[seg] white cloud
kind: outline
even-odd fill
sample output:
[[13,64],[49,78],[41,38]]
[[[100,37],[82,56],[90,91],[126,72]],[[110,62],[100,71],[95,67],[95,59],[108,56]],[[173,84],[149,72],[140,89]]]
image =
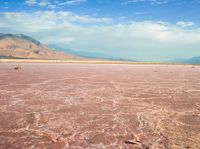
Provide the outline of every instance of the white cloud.
[[169,0],[149,0],[151,4],[165,4],[169,3]]
[[142,11],[140,12],[135,12],[135,15],[144,15],[148,13],[149,12]]
[[83,3],[88,1],[86,0],[67,0],[63,2],[61,2],[57,0],[52,1],[48,0],[26,0],[25,3],[30,6],[37,6],[46,7],[54,9],[55,8],[59,8],[60,6],[67,5],[73,5]]
[[143,2],[147,0],[127,0],[123,2],[122,5],[127,5],[132,3]]
[[195,25],[195,23],[193,22],[188,22],[180,21],[176,23],[178,26],[183,27],[189,27]]
[[26,0],[25,3],[30,6],[38,6],[51,8],[55,8],[56,6],[48,0]]
[[153,5],[158,4],[165,4],[169,2],[169,0],[127,0],[123,2],[122,5],[126,5],[134,3],[143,2],[148,2]]
[[0,13],[0,32],[23,33],[31,36],[47,44],[57,44],[68,49],[82,50],[100,52],[121,57],[142,60],[166,60],[181,57],[191,57],[195,54],[200,56],[200,29],[185,29],[176,25],[165,22],[146,21],[138,22],[133,22],[126,24],[109,24],[110,18],[95,18],[88,16],[80,16],[69,12],[39,11],[40,12],[28,13],[13,13],[9,12],[5,13]]
[[36,5],[37,3],[37,1],[35,0],[26,0],[26,2],[25,3],[29,5]]
[[87,2],[87,0],[69,0],[65,2],[65,4],[72,5],[79,3]]
[[42,0],[37,4],[40,6],[47,6],[51,4],[46,0]]

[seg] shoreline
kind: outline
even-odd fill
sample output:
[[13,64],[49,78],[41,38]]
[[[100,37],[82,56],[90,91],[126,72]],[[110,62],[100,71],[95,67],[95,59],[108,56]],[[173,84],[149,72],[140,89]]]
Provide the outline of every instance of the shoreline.
[[138,62],[124,61],[120,61],[104,60],[47,60],[31,59],[0,59],[0,63],[65,63],[82,64],[132,64],[134,65],[139,64],[152,65],[150,64],[163,65],[198,65],[196,66],[200,65],[200,64],[195,64],[179,63],[175,63],[159,62]]

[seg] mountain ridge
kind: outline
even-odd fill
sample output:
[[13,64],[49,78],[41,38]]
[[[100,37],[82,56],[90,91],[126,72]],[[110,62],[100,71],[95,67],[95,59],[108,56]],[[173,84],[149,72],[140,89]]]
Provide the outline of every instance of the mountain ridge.
[[98,59],[109,60],[124,61],[136,62],[138,61],[130,59],[126,59],[118,57],[117,57],[102,53],[98,52],[94,52],[82,51],[77,51],[61,47],[56,45],[51,44],[47,46],[51,47],[50,48],[60,51],[64,51],[68,53],[76,55],[82,57],[92,59]]
[[167,62],[170,62],[178,63],[185,64],[200,64],[200,56],[195,56],[197,57],[186,58],[182,58],[174,59]]
[[59,59],[63,60],[72,59],[81,59],[81,57],[71,54],[69,54],[59,51],[54,50],[43,44],[39,41],[29,36],[22,34],[6,34],[0,33],[0,57],[18,58],[33,59]]
[[198,57],[194,57],[182,60],[182,62],[192,64],[200,64],[200,56],[196,56]]

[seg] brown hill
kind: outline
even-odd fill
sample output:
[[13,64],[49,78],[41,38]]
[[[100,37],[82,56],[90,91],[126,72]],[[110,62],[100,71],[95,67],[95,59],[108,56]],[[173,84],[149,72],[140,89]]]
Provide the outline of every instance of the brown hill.
[[53,50],[42,44],[38,41],[28,36],[21,34],[15,34],[17,35],[9,34],[1,34],[0,32],[0,57],[7,58],[18,58],[37,59],[57,59],[61,60],[74,59],[82,59],[79,57],[74,55],[68,54],[67,54]]

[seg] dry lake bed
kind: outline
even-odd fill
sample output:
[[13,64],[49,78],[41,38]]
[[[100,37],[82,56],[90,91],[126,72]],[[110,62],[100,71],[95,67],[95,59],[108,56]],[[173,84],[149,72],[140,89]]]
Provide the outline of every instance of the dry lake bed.
[[[29,63],[0,63],[0,149],[28,149],[47,148],[58,149],[62,148],[71,149],[80,149],[84,148],[93,149],[118,149],[116,148],[126,149],[200,149],[200,66],[180,65],[147,65],[105,64],[87,64]],[[17,66],[22,69],[12,69]]]

